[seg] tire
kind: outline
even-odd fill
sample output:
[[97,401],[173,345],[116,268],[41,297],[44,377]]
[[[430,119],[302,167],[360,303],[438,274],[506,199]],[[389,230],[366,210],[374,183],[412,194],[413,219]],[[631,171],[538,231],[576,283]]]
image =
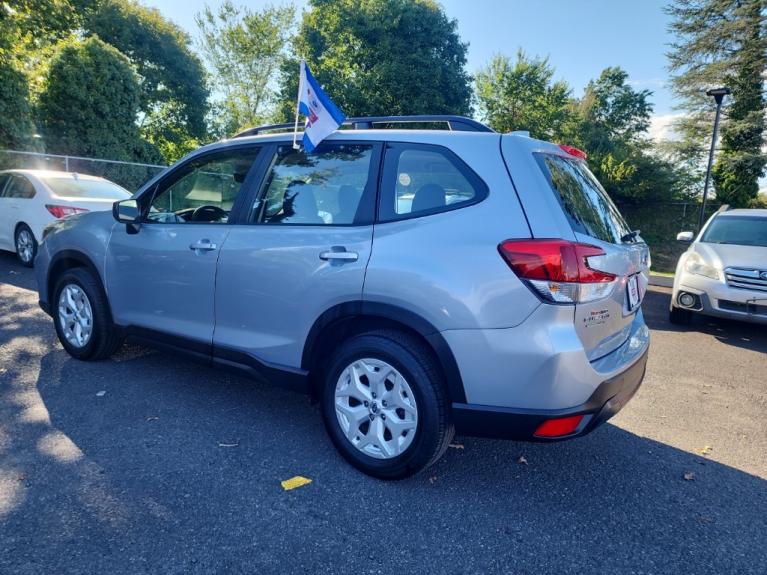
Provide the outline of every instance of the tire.
[[17,226],[14,237],[14,242],[17,258],[20,264],[26,267],[33,267],[38,248],[38,244],[31,229],[27,225],[23,223]]
[[669,322],[675,325],[689,325],[692,319],[692,313],[690,310],[679,308],[672,306],[669,312]]
[[[108,303],[98,280],[86,268],[75,268],[65,272],[58,280],[54,289],[51,309],[58,338],[65,350],[76,359],[92,361],[108,358],[122,345],[122,337],[112,323]],[[89,336],[80,342],[72,341],[73,334],[68,325],[64,325],[66,318],[68,324],[80,323],[75,317],[85,318],[79,330],[84,334],[88,329],[82,326],[88,322],[90,326]],[[80,316],[68,313],[72,311],[72,306],[63,302],[67,302],[67,295],[62,301],[62,293],[69,288],[68,294],[82,297],[74,297],[75,304],[80,310]],[[87,321],[87,310],[90,310],[90,322]]]
[[[352,337],[339,346],[326,365],[320,403],[326,429],[336,448],[349,463],[366,474],[382,479],[402,479],[420,472],[438,460],[444,453],[454,434],[447,396],[438,365],[430,352],[423,343],[414,337],[397,331],[382,330]],[[350,367],[355,365],[358,373],[370,374],[374,379],[367,379],[368,405],[351,396],[365,390],[364,377],[354,378],[363,383],[356,387],[343,387],[345,382],[352,382]],[[351,423],[352,419],[345,414],[353,409],[359,425]],[[376,384],[375,373],[387,372]],[[343,407],[337,407],[337,390]]]

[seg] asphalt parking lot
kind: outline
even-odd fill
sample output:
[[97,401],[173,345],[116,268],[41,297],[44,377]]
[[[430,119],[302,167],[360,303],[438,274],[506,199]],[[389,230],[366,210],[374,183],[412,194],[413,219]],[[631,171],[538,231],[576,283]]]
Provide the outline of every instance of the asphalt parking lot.
[[[767,573],[767,329],[727,321],[703,320],[682,331],[665,322],[669,290],[654,287],[643,307],[654,337],[645,382],[633,400],[609,423],[583,439],[548,446],[458,437],[444,458],[425,474],[403,482],[384,483],[359,474],[339,457],[326,437],[317,408],[302,397],[138,347],[128,347],[112,360],[84,364],[68,357],[56,340],[51,321],[38,307],[33,272],[16,265],[11,255],[0,251],[0,573],[401,573]],[[297,474],[312,479],[312,484],[285,492],[279,482]]]

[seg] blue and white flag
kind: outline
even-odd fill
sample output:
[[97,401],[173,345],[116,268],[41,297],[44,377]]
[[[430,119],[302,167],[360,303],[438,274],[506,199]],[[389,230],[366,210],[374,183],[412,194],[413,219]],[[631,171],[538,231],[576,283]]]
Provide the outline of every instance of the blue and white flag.
[[[297,132],[299,112],[306,116],[303,143],[306,152],[310,153],[319,145],[321,141],[338,128],[345,121],[345,116],[330,99],[325,93],[311,73],[304,60],[301,64],[295,132]],[[298,148],[296,136],[294,132],[294,148]]]

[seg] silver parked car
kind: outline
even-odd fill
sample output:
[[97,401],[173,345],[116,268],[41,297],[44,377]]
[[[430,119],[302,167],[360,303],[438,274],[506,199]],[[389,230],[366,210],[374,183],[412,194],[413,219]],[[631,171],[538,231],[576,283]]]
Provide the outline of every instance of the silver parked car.
[[767,324],[767,209],[736,209],[716,213],[709,219],[696,238],[692,232],[682,232],[677,236],[677,240],[692,242],[689,248],[679,259],[676,270],[669,315],[671,323],[688,324],[695,313]]
[[[640,308],[648,280],[648,246],[629,228],[576,149],[532,139],[525,133],[500,134],[473,120],[453,116],[354,118],[310,154],[294,149],[283,125],[258,128],[196,151],[142,187],[131,199],[115,203],[113,214],[83,213],[49,227],[36,262],[41,307],[51,314],[62,346],[74,357],[90,361],[110,356],[127,336],[309,393],[319,403],[330,438],[346,459],[364,472],[383,478],[401,478],[420,471],[440,457],[455,433],[543,441],[583,436],[613,415],[632,397],[643,377],[650,336]],[[410,122],[446,122],[450,130],[385,129]]]

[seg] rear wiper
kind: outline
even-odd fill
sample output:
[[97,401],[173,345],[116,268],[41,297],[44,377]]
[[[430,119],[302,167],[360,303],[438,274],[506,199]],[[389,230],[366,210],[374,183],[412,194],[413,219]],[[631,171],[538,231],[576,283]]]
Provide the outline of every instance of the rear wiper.
[[627,243],[632,241],[640,234],[641,230],[637,229],[630,232],[622,236],[620,239],[622,243]]

